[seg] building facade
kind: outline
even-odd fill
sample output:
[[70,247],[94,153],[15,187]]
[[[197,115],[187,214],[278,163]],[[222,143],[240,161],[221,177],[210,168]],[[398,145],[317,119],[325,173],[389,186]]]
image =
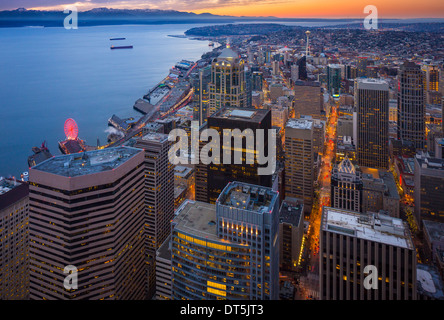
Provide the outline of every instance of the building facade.
[[146,236],[145,240],[146,244],[146,260],[148,271],[147,298],[151,298],[155,293],[155,265],[156,251],[169,235],[171,228],[170,223],[174,215],[174,165],[169,161],[168,154],[171,144],[168,140],[168,135],[159,133],[149,133],[136,141],[135,147],[144,150],[145,158],[144,164],[145,170],[145,228]]
[[[268,150],[271,130],[271,110],[261,109],[236,108],[232,107],[225,107],[220,110],[208,118],[208,129],[214,129],[218,132],[220,151],[219,155],[208,152],[215,161],[207,165],[200,165],[199,168],[206,166],[199,173],[196,171],[196,184],[204,184],[204,181],[197,181],[206,177],[207,183],[207,197],[200,191],[196,193],[196,200],[207,201],[214,204],[222,191],[230,181],[239,181],[263,186],[267,187],[271,187],[271,175],[258,175],[258,169],[264,166],[258,162],[256,155],[256,149],[258,138],[258,131],[263,132],[263,144],[259,145],[265,150]],[[253,164],[247,163],[247,159],[253,156]],[[224,159],[225,155],[230,158],[229,165]],[[251,134],[252,141],[247,140],[247,133]],[[236,141],[241,141],[240,149],[236,146]],[[239,130],[238,134],[233,130]],[[204,142],[202,146],[209,142]]]
[[[374,213],[362,214],[357,212],[327,207],[323,207],[320,237],[320,300],[416,300],[416,253],[407,224],[401,220],[384,215]],[[366,282],[377,286],[375,287],[365,288]],[[370,276],[374,279],[370,283],[365,278]]]
[[315,171],[314,166],[313,139],[313,121],[302,119],[290,119],[287,123],[285,129],[285,196],[302,200],[304,205],[305,212],[309,212],[313,203],[314,187],[314,175]]
[[304,239],[304,223],[303,204],[298,201],[298,200],[287,197],[281,204],[279,216],[279,240],[280,244],[279,257],[279,265],[281,271],[297,271],[301,262]]
[[212,61],[211,68],[211,80],[209,84],[209,110],[208,117],[223,107],[227,106],[240,107],[247,107],[246,88],[245,72],[244,71],[245,65],[244,61],[240,59],[238,54],[229,48],[225,48],[217,58]]
[[357,113],[357,139],[356,143],[358,164],[362,166],[377,168],[387,169],[389,164],[389,88],[388,83],[382,80],[372,79],[357,79],[355,85],[355,105]]
[[28,184],[10,179],[0,178],[0,300],[27,300],[29,297],[29,206],[29,191]]
[[334,97],[339,97],[341,93],[341,66],[337,64],[329,64],[327,67],[327,88],[330,95]]
[[362,212],[363,208],[363,183],[361,173],[357,170],[348,157],[345,157],[339,164],[333,168],[331,176],[331,205],[335,208]]
[[425,138],[426,134],[425,129],[425,102],[424,75],[420,66],[412,62],[406,61],[400,68],[398,76],[398,111],[397,136],[400,141],[410,141],[415,149],[419,149],[423,150],[425,147]]
[[426,154],[421,153],[416,155],[414,159],[415,163],[414,174],[414,192],[415,214],[416,219],[420,227],[422,226],[421,220],[430,220],[444,223],[444,160],[435,158],[428,157]]
[[[99,299],[127,300],[144,298],[146,281],[145,260],[144,213],[145,187],[144,152],[138,149],[125,147],[119,147],[63,156],[54,157],[30,169],[29,174],[29,208],[30,298],[34,300]],[[77,270],[78,288],[66,286],[65,279],[67,275],[64,271],[67,266],[72,270]]]
[[295,117],[299,117],[301,115],[306,115],[311,116],[315,119],[321,119],[325,117],[325,113],[323,105],[324,100],[323,96],[322,89],[319,82],[313,82],[296,80],[294,84],[294,101]]
[[278,246],[279,202],[277,193],[268,188],[236,182],[231,182],[223,191],[215,205],[201,202],[187,201],[179,208],[173,221],[172,238],[172,299],[239,300],[276,300],[278,296],[279,265]]

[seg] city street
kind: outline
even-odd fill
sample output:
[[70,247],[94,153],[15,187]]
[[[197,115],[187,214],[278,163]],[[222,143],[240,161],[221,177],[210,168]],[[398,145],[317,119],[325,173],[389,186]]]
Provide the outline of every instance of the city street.
[[306,266],[305,275],[301,277],[300,287],[303,291],[305,295],[305,299],[319,299],[319,235],[322,213],[322,206],[330,206],[330,179],[332,166],[334,165],[335,155],[336,130],[338,115],[338,109],[336,105],[331,110],[326,126],[325,133],[326,137],[323,157],[318,182],[318,189],[314,192],[319,192],[315,199],[312,211],[309,220],[308,243],[307,241],[308,255],[306,258]]

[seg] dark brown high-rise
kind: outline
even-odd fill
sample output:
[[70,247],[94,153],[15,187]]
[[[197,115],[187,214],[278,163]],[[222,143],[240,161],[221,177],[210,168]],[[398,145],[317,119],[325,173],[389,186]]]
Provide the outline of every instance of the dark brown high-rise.
[[426,134],[425,129],[425,104],[424,81],[424,74],[422,71],[420,66],[413,62],[407,61],[401,66],[398,76],[398,126],[397,136],[400,141],[410,141],[413,145],[415,149],[425,149],[425,138]]
[[355,104],[357,112],[357,159],[360,166],[375,168],[387,169],[389,162],[389,147],[388,140],[389,118],[389,86],[387,82],[381,80],[366,78],[356,79],[355,92]]

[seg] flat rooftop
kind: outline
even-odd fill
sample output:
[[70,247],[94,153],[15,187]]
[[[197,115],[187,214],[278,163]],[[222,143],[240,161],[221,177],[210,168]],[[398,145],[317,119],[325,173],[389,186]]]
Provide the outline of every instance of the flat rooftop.
[[170,247],[171,236],[168,236],[168,237],[159,248],[156,252],[156,256],[159,258],[161,258],[167,260],[171,260],[171,245]]
[[303,211],[303,206],[302,202],[297,200],[297,199],[287,197],[282,203],[280,208],[279,215],[279,219],[280,223],[287,223],[291,224],[295,226],[299,226],[301,219]]
[[357,89],[371,90],[388,91],[389,91],[389,85],[386,81],[381,79],[367,78],[358,78],[357,83]]
[[431,266],[422,264],[417,264],[417,279],[418,287],[417,289],[420,294],[439,300],[444,300],[444,296],[443,285],[441,278],[437,269]]
[[329,64],[328,67],[330,68],[337,69],[341,69],[342,66],[339,64]]
[[174,199],[176,199],[186,192],[186,190],[187,190],[185,186],[175,186],[174,189]]
[[28,196],[29,192],[29,188],[28,184],[20,181],[16,181],[15,179],[7,179],[0,176],[0,218],[2,215],[11,214],[7,210],[2,213],[2,210],[23,199]]
[[430,169],[435,170],[444,171],[444,159],[433,158],[424,156],[417,154],[415,157],[421,169]]
[[142,140],[147,141],[155,141],[161,143],[162,143],[168,140],[168,135],[166,134],[153,132],[149,132],[151,133],[148,133],[142,137]]
[[222,119],[238,120],[259,123],[264,119],[268,112],[272,112],[270,110],[264,109],[237,108],[235,107],[224,107],[209,117],[209,118]]
[[185,233],[192,234],[197,237],[206,238],[210,240],[220,240],[217,236],[216,211],[216,207],[215,205],[203,202],[189,200],[185,200],[180,207],[176,210],[173,222],[175,225],[174,229]]
[[111,148],[80,153],[58,156],[49,159],[35,166],[32,169],[67,177],[74,177],[103,172],[115,169],[143,150],[129,147],[117,147],[115,148]]
[[286,125],[286,127],[293,128],[293,129],[310,130],[313,128],[313,121],[308,119],[289,119]]
[[194,170],[193,168],[188,167],[184,166],[176,165],[174,169],[175,171],[175,176],[176,176],[184,178],[188,178],[190,175]]
[[303,86],[308,87],[320,87],[320,83],[318,82],[310,81],[296,80],[294,83],[294,85],[299,87]]
[[410,233],[407,224],[400,219],[381,214],[373,213],[364,214],[352,211],[328,207],[323,207],[323,212],[321,229],[330,232],[342,234],[380,243],[413,250],[414,248]]
[[21,185],[21,183],[20,182],[15,180],[16,179],[7,179],[3,177],[0,177],[0,196],[5,194],[15,188]]
[[437,222],[428,220],[423,220],[423,222],[424,228],[427,233],[432,241],[443,241],[444,243],[444,223]]
[[217,200],[218,204],[237,208],[245,210],[255,211],[259,213],[271,212],[272,209],[277,198],[278,193],[270,188],[261,186],[238,182],[230,182],[221,193]]

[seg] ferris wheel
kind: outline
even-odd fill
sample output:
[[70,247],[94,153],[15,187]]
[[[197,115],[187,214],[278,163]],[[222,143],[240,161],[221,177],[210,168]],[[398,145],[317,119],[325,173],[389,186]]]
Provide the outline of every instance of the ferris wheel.
[[76,122],[71,118],[70,118],[66,120],[64,126],[64,131],[67,139],[70,140],[76,140],[78,136],[78,127]]

